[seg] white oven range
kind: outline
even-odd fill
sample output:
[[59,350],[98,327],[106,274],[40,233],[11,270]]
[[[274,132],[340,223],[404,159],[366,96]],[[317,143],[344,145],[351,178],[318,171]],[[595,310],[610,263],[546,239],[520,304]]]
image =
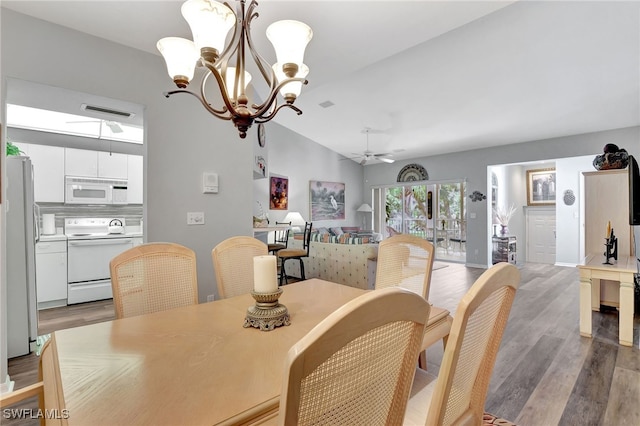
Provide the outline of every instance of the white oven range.
[[67,303],[73,304],[112,298],[109,264],[112,258],[126,250],[133,247],[133,236],[124,234],[124,219],[118,218],[66,218],[65,223],[65,233],[67,237],[68,288]]

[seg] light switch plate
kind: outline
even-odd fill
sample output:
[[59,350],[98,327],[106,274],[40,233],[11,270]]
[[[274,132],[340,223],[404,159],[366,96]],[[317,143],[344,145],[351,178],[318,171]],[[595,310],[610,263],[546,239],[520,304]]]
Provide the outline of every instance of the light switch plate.
[[205,222],[204,217],[204,212],[188,212],[187,215],[187,224],[190,225],[204,225]]

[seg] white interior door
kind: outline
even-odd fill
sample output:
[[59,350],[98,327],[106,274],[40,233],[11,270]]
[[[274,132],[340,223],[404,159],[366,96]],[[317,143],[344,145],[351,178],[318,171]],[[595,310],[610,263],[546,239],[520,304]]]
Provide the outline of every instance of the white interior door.
[[527,262],[554,264],[556,259],[556,224],[555,209],[528,209],[527,214]]

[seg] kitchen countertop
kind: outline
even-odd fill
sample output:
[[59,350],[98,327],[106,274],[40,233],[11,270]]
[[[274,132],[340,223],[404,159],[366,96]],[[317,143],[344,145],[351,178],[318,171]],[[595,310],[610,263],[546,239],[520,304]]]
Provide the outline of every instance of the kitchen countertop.
[[61,233],[60,233],[49,235],[41,234],[39,238],[39,242],[63,241],[64,241],[68,240],[67,239],[66,235]]

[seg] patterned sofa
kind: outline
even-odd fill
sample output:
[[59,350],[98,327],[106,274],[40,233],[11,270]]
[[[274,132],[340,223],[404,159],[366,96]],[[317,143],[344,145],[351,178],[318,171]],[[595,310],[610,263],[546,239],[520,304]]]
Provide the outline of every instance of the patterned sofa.
[[[318,278],[333,282],[363,289],[373,289],[375,281],[376,262],[378,247],[378,243],[370,243],[370,237],[356,237],[346,234],[339,236],[314,233],[311,239],[309,257],[304,259],[305,271],[306,278]],[[287,275],[300,276],[299,262],[287,262]],[[288,248],[302,248],[302,240],[299,235],[294,238],[290,238]]]

